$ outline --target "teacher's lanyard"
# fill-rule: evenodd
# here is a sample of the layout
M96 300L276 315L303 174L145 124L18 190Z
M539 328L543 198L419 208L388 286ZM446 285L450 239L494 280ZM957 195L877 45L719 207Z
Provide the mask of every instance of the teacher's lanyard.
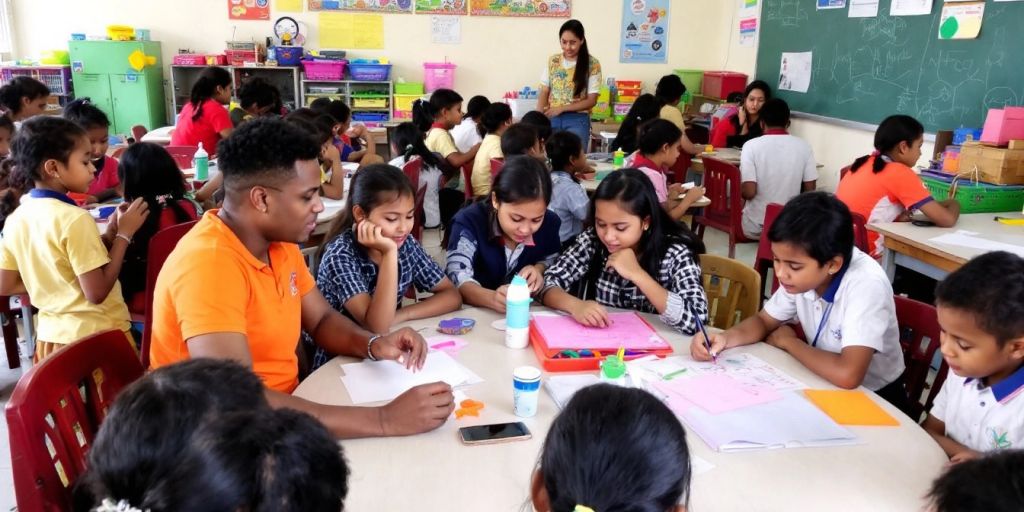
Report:
M827 323L833 305L830 301L824 312L823 316L819 323L817 331L811 345L812 347L816 347L816 345L821 334Z

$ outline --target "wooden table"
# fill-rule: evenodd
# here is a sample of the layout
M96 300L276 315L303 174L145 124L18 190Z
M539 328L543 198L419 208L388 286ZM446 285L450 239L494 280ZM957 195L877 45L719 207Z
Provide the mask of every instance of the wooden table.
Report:
M690 170L699 173L703 173L704 167L702 158L705 156L716 158L733 164L739 167L741 160L741 150L734 148L716 148L712 154L704 153L692 157ZM815 166L819 170L824 168L824 165L819 163Z
M978 233L983 239L1024 246L1024 227L1006 225L995 221L994 217L1024 218L1021 213L978 213L961 215L956 225L951 228L916 226L909 222L870 223L866 228L881 234L885 251L882 263L891 281L895 273L896 265L908 268L937 280L941 280L974 257L988 252L988 250L934 242L930 240L941 235L962 230Z
M477 327L463 338L470 343L456 358L486 381L465 389L467 395L486 404L479 418L452 420L433 432L402 438L352 440L342 442L351 472L346 510L415 510L518 511L528 502L530 475L536 465L546 432L558 411L550 396L542 388L537 416L523 420L512 414L512 370L522 364L540 367L531 349L515 350L504 347L503 334L489 325L502 317L488 310L469 308L451 316L475 318ZM938 476L947 460L942 450L918 425L872 393L872 398L901 422L900 427L850 427L864 444L842 447L785 449L740 453L715 453L697 436L688 431L690 452L716 465L712 471L693 477L691 506L693 511L772 510L801 511L919 511L932 480ZM301 383L294 395L322 403L344 405L352 403L342 382L340 365L351 358L335 358ZM456 430L467 425L523 421L534 435L530 441L471 447L460 445ZM782 352L764 343L734 350L753 353L814 388L834 388ZM689 338L674 332L651 314L648 321L672 344L678 354L688 354ZM428 336L434 334L438 318L408 323Z

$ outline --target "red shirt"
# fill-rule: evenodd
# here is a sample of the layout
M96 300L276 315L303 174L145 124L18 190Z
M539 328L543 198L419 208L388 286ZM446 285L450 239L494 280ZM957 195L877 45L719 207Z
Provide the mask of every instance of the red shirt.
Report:
M101 192L118 186L120 182L118 178L118 161L110 156L104 156L102 168L98 169L94 180L91 184L88 190L88 194L95 196Z
M192 119L195 111L191 103L186 103L179 115L177 124L171 136L171 146L198 146L201 142L204 148L212 157L216 152L217 144L221 139L220 132L234 127L226 108L214 99L207 99L201 106L201 115L197 120Z

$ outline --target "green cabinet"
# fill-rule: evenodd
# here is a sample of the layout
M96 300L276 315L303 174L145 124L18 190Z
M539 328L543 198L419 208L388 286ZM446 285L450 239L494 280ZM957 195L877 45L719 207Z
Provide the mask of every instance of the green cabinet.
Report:
M132 126L142 125L150 130L166 125L166 117L160 43L135 41L122 42L108 41L70 41L69 46L73 81L77 97L89 97L112 121L111 132L115 134L130 134Z

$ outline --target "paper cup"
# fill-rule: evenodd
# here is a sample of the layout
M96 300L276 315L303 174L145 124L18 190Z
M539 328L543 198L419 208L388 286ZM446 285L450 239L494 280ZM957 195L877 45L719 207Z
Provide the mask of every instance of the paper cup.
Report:
M541 380L541 372L538 368L531 366L516 367L513 373L513 388L514 415L521 417L532 417L536 415L538 406L539 392Z

